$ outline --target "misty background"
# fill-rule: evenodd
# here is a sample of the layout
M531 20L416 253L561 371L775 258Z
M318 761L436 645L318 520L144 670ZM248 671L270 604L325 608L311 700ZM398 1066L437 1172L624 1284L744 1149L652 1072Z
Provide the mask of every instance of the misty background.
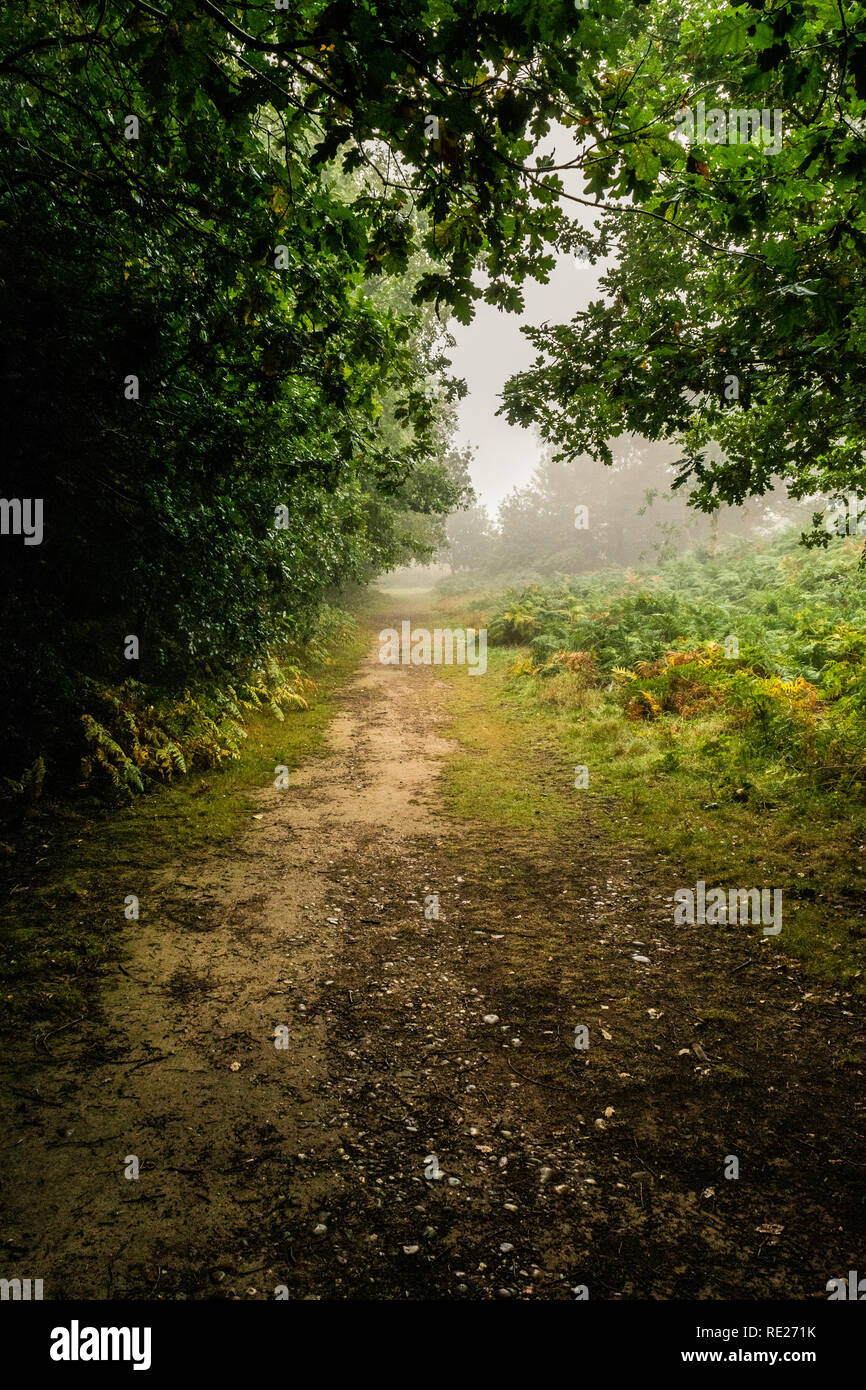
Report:
M556 450L539 439L535 431L509 424L498 412L506 380L531 365L536 352L521 330L524 326L566 322L602 295L598 284L610 261L592 264L572 256L561 256L547 283L526 282L524 311L513 315L480 301L471 324L450 323L452 371L466 382L467 394L460 404L455 445L467 458L477 501L472 508L452 514L447 523L448 548L438 551L435 564L395 570L389 582L397 586L471 570L511 580L581 572L611 566L653 566L699 546L710 556L729 537L767 536L791 524L807 529L820 498L793 502L782 486L740 507L722 507L711 516L687 507L688 488L672 493L673 465L680 453L676 443L651 442L633 434L610 441L615 460L612 468L585 456L571 462L555 461ZM596 215L591 209L571 205L578 219L590 226Z

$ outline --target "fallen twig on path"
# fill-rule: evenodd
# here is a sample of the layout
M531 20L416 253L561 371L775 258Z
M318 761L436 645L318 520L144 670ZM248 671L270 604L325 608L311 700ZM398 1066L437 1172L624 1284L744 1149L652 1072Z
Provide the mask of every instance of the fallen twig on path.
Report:
M87 1015L83 1014L78 1018L71 1020L66 1023L43 1034L38 1034L36 1039L37 1043L41 1042L46 1051L51 1055L49 1050L45 1044L45 1039L54 1035L65 1029L85 1020Z
M514 1067L510 1059L506 1058L507 1065L513 1073L529 1083L548 1089L553 1089L576 1095L579 1094L574 1088L565 1086L560 1083L542 1081L526 1075Z

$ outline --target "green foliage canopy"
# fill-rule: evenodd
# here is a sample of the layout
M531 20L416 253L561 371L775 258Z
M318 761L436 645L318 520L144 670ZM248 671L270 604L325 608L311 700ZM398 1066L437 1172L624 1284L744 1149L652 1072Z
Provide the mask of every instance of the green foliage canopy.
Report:
M626 50L621 68L606 75L596 111L586 128L590 147L582 161L589 195L605 203L605 221L618 223L618 260L601 282L606 294L568 324L525 330L539 353L533 368L511 379L505 397L508 419L539 427L569 457L585 451L609 461L609 440L626 431L682 441L680 485L690 485L692 501L705 511L767 491L775 474L796 497L864 489L864 360L866 220L863 176L866 158L866 7L827 0L756 0L743 4L661 2L646 10L646 22ZM725 113L728 132L698 121L699 105ZM765 113L766 137L754 132L754 117ZM739 402L724 393L736 381Z

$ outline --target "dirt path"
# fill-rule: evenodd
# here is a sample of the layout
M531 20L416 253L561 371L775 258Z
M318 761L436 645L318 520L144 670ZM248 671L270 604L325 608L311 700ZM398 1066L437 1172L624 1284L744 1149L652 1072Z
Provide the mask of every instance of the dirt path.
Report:
M6 1250L44 1282L47 1297L271 1298L280 1286L293 1298L575 1298L583 1285L591 1297L825 1297L825 1281L865 1264L866 1198L862 1075L848 1059L865 1032L863 1016L736 929L673 926L670 874L609 848L585 821L558 842L448 820L438 782L447 752L440 684L430 670L380 666L373 652L343 695L324 756L309 761L283 792L269 787L251 807L249 829L228 854L182 865L150 886L128 964L104 999L109 1029L56 1034L2 1122L15 1135L6 1168ZM561 795L561 770L539 767L548 795ZM589 1049L574 1048L576 1025L589 1028ZM725 1179L726 1156L738 1158L740 1178ZM424 915L431 894L439 895L439 920ZM132 1155L140 1161L138 1180L123 1176Z

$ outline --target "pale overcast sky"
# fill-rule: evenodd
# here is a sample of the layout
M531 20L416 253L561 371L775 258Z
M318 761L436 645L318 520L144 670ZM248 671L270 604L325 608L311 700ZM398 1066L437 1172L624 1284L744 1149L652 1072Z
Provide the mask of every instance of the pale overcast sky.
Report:
M531 364L535 350L520 331L521 325L565 322L597 295L597 279L603 269L569 259L561 260L546 286L531 282L524 286L526 306L522 315L508 314L484 303L478 305L473 322L467 327L453 321L448 326L457 344L451 358L455 375L466 379L469 394L460 404L459 446L474 445L473 482L478 495L493 516L501 499L514 487L527 482L539 459L539 443L534 431L514 426L495 414L501 403L499 396L508 377Z
M525 308L523 314L507 314L482 302L477 305L473 322L466 327L452 320L448 327L457 344L452 356L454 374L467 380L468 396L460 404L459 446L472 445L476 449L472 475L476 492L493 517L499 503L512 488L527 483L540 458L540 447L535 432L511 425L495 414L501 403L499 396L508 377L532 364L535 351L520 331L521 326L566 322L598 294L597 283L605 268L563 257L545 286L530 280L523 285ZM555 127L555 153L560 159L572 157L576 150L571 133ZM591 227L598 215L593 209L567 202L563 204L566 214ZM567 191L583 195L583 180L580 174L565 175Z

